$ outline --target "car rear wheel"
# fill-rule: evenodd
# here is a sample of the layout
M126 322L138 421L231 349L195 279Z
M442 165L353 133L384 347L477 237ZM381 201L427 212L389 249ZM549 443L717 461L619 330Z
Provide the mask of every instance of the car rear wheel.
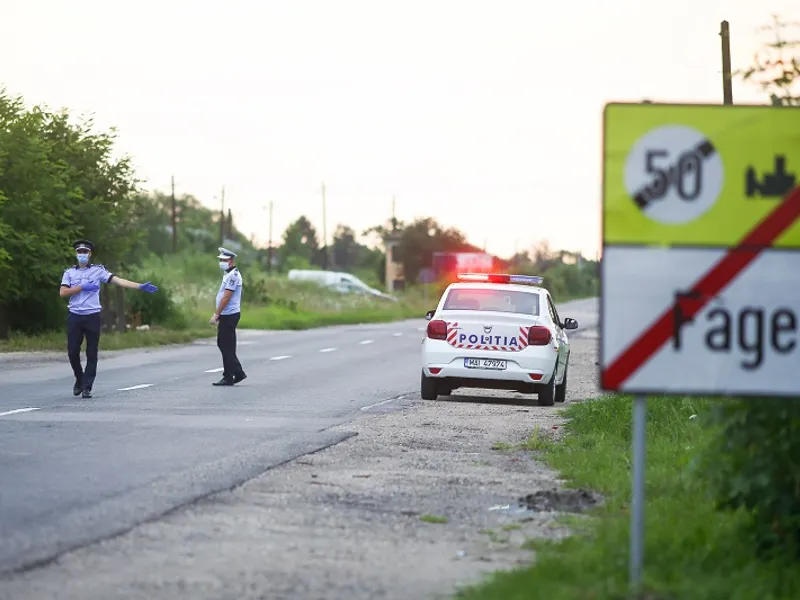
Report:
M554 371L549 382L540 387L538 395L538 406L553 406L555 402L556 390L555 376L556 372Z
M436 400L438 395L438 385L436 380L425 376L424 372L421 372L421 398L425 400Z
M559 403L563 403L566 399L567 384L568 364L565 369L562 383L556 386L555 397L555 402Z

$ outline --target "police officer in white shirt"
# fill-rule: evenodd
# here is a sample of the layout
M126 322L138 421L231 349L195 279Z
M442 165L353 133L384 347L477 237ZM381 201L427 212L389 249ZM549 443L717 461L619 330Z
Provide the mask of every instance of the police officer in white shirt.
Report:
M220 288L216 297L216 309L209 322L217 325L217 344L222 355L223 369L222 379L211 384L217 386L231 386L244 380L247 376L243 370L236 352L236 330L240 317L243 279L235 263L236 253L220 247L218 257L220 269L224 271Z
M67 345L69 361L75 376L73 395L91 399L91 391L96 375L99 342L102 326L101 306L99 292L101 283L113 283L123 288L138 289L150 293L155 293L159 289L149 282L140 284L126 280L111 273L102 265L89 263L94 246L90 241L83 239L73 243L78 263L65 270L61 280L60 297L69 297L67 325ZM84 372L81 364L80 351L84 336L86 340L86 367Z

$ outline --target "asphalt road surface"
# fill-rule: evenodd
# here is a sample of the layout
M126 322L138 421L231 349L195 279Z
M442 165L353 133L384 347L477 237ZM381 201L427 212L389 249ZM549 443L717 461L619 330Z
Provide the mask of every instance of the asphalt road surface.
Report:
M73 378L65 357L0 356L0 571L23 569L51 560L63 552L124 531L193 500L239 484L279 464L346 439L347 435L326 430L366 411L389 405L400 397L419 393L419 351L426 321L416 320L387 324L334 327L300 332L240 331L239 355L249 379L234 387L218 388L210 384L220 377L220 356L213 339L179 347L102 354L92 400L72 397ZM581 331L596 328L598 319L595 299L560 304L560 316L578 318Z

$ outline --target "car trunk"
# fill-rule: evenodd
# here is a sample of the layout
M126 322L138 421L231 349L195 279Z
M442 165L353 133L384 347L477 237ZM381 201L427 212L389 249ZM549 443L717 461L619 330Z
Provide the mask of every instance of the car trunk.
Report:
M441 318L447 322L447 342L455 348L461 348L469 350L498 351L522 351L528 344L528 329L539 322L537 317L518 314L490 313L475 314L474 311L444 311Z

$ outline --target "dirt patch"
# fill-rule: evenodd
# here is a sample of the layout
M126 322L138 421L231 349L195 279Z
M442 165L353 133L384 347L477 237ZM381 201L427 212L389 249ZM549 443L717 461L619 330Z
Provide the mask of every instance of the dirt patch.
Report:
M539 512L558 512L579 513L589 509L602 502L602 495L586 489L554 489L539 490L518 500L520 507Z

